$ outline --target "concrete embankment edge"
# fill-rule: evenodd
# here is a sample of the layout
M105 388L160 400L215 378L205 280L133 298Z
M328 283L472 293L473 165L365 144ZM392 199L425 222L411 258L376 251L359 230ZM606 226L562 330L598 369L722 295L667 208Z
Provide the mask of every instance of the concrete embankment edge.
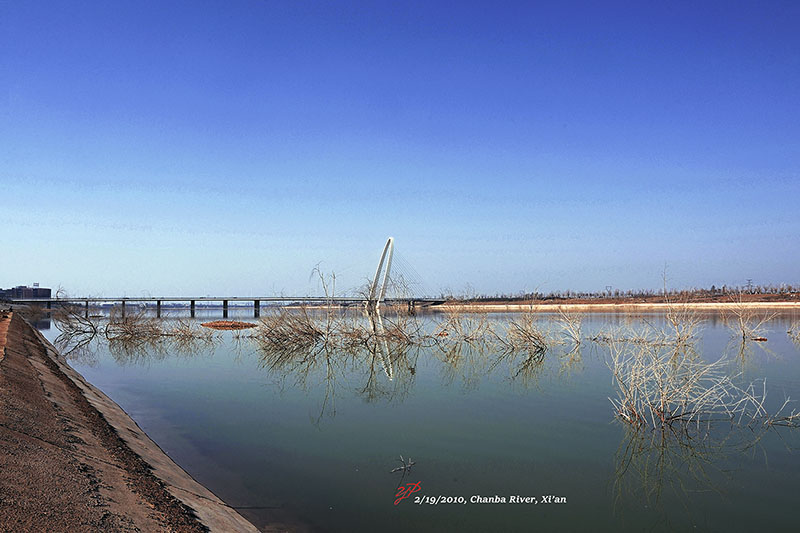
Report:
M168 492L193 510L202 524L214 532L258 532L257 528L240 515L236 510L226 504L208 489L195 480L169 457L130 417L122 408L97 388L86 381L78 372L68 365L58 351L40 332L29 326L35 333L50 358L62 373L72 381L92 407L98 411L128 447L152 468L152 474L162 481Z

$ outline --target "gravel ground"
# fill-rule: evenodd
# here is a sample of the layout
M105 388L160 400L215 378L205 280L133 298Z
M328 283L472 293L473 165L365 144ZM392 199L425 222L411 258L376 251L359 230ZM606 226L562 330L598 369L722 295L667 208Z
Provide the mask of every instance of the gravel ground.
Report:
M145 461L130 449L99 411L90 404L75 383L60 370L33 329L15 313L0 312L0 473L0 531L17 532L33 531L64 532L99 531L196 532L209 530L198 519L194 511L171 494Z

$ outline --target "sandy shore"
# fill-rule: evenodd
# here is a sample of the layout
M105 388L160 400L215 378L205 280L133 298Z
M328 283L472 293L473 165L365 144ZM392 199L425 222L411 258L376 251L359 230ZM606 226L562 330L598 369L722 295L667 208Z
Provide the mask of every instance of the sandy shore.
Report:
M700 311L731 311L742 307L752 309L770 311L800 311L800 302L787 302L750 302L742 303L720 302L686 303L669 304L665 303L583 303L571 304L567 303L559 304L487 304L477 303L455 304L441 304L430 308L431 310L446 311L481 312L523 312L532 310L538 312L556 312L561 308L568 311L579 312L630 312L665 311L671 306L675 307L692 309Z
M89 384L62 359L52 345L18 315L0 311L0 473L0 531L16 532L39 531L57 532L102 531L146 532L257 532L256 528L173 462L136 424L121 408L98 389Z

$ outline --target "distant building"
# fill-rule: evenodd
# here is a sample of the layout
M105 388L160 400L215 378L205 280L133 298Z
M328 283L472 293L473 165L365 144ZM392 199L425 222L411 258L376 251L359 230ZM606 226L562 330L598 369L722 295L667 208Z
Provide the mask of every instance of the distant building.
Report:
M52 290L48 288L39 287L38 283L35 283L33 287L23 286L18 286L8 289L0 289L0 298L7 299L33 299L38 298L47 299L51 298Z

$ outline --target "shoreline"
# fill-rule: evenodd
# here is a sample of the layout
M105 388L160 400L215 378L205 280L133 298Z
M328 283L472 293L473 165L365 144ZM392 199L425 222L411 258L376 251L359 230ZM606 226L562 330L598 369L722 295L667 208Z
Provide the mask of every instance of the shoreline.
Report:
M672 308L687 309L701 311L730 311L743 308L770 311L790 310L800 312L800 302L777 301L771 302L705 302L669 303L657 302L645 303L631 302L609 303L543 303L539 304L481 303L447 303L429 307L430 311L490 312L557 312L561 309L567 311L590 312L628 312L651 311L664 311Z
M480 302L455 300L416 308L416 312L468 312L491 313L516 312L558 312L562 310L570 312L619 312L664 311L673 308L701 311L732 311L738 309L749 309L771 311L800 311L800 301L778 300L760 300L736 302L726 301L706 301L672 302L656 301L642 302L620 301L551 301L536 303L530 301L519 303L496 301ZM343 310L363 309L363 305L356 306L335 304L330 306L315 304L311 305L261 306L261 314L267 313L271 310L299 310L303 309L314 310L337 309ZM407 306L386 303L381 306L382 311L405 311ZM232 306L231 309L254 309L248 306ZM49 316L51 309L38 309L38 311ZM22 309L35 309L28 305L22 305ZM225 318L216 322L234 322ZM217 310L222 307L209 307L208 309Z
M250 521L215 495L174 462L136 423L120 406L83 378L42 334L19 314L0 310L0 446L4 451L0 458L0 530L37 531L107 530L120 531L277 531L275 522ZM425 312L468 313L540 312L659 313L671 308L714 312L746 309L767 312L800 313L800 302L774 301L770 302L712 302L670 303L656 302L579 303L483 303L453 302L425 308ZM29 473L38 466L40 472Z
M257 528L192 477L162 451L122 408L73 369L46 338L18 314L2 311L0 318L0 441L3 448L0 465L4 473L0 485L0 526L18 530L70 531L75 530L159 531L228 531L259 532Z

